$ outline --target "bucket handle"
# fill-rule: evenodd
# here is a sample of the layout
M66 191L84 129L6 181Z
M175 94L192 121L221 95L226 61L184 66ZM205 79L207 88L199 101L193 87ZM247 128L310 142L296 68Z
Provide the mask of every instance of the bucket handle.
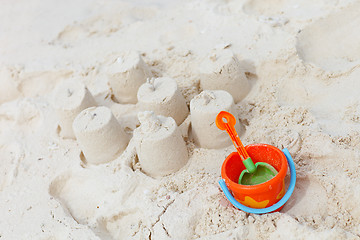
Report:
M292 194L295 187L296 179L296 174L295 165L289 151L285 148L282 150L286 157L290 170L291 177L289 186L287 191L285 194L278 202L271 206L266 208L251 208L244 205L238 202L232 195L227 187L224 179L219 180L219 183L222 190L229 201L236 207L241 210L245 212L257 214L262 214L272 212L278 209L284 205L288 200Z

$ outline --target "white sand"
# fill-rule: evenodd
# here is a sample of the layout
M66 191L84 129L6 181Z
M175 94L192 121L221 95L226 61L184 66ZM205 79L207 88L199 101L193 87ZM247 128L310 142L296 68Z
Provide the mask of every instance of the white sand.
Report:
M356 0L334 1L257 0L235 1L166 1L154 0L120 1L53 1L17 1L3 0L0 10L0 239L360 239L360 123L360 57L359 39L360 5ZM139 51L154 77L170 77L175 79L187 103L200 92L200 64L215 49L228 49L234 53L250 84L249 94L235 106L244 129L241 139L246 144L264 142L281 148L287 147L294 158L298 176L298 182L292 197L280 213L257 215L247 214L232 207L219 189L220 167L226 156L234 150L233 146L217 150L197 148L187 135L188 117L179 128L185 137L189 160L180 170L165 177L153 178L144 174L136 154L136 142L133 137L122 154L107 164L87 165L82 162L80 147L75 140L62 138L57 134L58 119L51 105L52 92L57 83L73 78L80 79L88 88L98 104L108 106L129 136L139 124L137 117L138 105L114 103L111 98L108 69L114 61L129 51ZM136 92L129 92L133 100Z

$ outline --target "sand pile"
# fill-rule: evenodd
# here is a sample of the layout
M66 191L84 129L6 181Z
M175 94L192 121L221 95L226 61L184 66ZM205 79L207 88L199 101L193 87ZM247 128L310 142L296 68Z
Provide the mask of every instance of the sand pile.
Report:
M354 0L340 1L281 1L277 0L215 1L97 1L35 1L2 1L0 11L0 195L0 239L360 239L360 144L360 98L358 93L360 73L359 40L360 4ZM298 177L293 195L280 213L259 215L247 214L231 206L218 186L222 161L235 149L221 131L216 133L211 118L216 108L226 108L237 116L240 136L244 144L267 143L280 148L287 147L294 158Z

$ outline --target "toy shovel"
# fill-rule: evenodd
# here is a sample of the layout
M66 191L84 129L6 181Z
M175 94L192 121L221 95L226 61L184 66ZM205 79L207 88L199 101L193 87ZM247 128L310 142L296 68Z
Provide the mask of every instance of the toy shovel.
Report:
M218 128L222 130L226 130L230 137L246 169L242 171L239 178L238 183L244 185L254 185L263 183L269 180L275 176L278 172L274 167L269 164L262 162L257 162L255 165L252 160L249 156L236 132L235 127L236 121L235 117L231 114L225 111L221 111L217 116L215 121Z

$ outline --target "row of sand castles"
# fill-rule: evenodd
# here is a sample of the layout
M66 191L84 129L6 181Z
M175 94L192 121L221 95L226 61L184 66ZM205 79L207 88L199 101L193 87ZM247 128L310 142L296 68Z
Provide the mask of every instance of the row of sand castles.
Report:
M107 71L110 86L117 101L124 104L136 104L140 126L133 131L133 135L136 139L136 149L142 170L147 174L154 177L166 175L177 171L188 162L188 153L185 142L178 127L188 116L190 112L191 134L197 146L205 148L222 148L230 145L231 141L224 131L219 131L214 122L217 114L222 110L227 111L236 116L234 101L239 102L246 96L250 88L248 80L242 71L238 60L230 50L223 50L214 53L203 61L200 70L200 86L204 90L190 101L190 111L174 79L166 77L153 78L150 70L139 54L133 52L114 62ZM54 105L59 119L60 133L62 137L76 139L88 163L93 164L99 164L106 163L115 159L124 151L129 142L130 136L126 133L109 108L97 105L93 97L84 84L79 81L64 81L58 85L54 92ZM239 132L239 123L235 126Z

